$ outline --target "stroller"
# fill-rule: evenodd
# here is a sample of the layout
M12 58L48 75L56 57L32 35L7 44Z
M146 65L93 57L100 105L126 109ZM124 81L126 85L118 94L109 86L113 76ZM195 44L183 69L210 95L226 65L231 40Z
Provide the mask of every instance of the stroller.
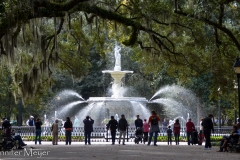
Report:
M135 136L135 141L134 139L135 144L139 144L140 141L142 144L143 138L143 129L139 127L136 129Z
M197 130L194 130L192 133L192 137L191 141L192 145L194 144L198 144L199 142L199 138Z

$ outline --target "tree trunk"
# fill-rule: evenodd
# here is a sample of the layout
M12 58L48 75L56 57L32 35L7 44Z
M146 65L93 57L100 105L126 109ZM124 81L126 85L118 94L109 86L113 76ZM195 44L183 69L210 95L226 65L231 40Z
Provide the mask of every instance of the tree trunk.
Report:
M17 124L18 126L22 126L22 111L23 103L22 105L22 100L21 97L18 101L17 108L18 106L18 111L17 120Z

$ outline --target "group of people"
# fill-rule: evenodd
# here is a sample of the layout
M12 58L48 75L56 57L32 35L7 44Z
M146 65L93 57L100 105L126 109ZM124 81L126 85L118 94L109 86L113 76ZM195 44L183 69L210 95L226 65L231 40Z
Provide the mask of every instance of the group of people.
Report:
M149 144L150 146L153 135L154 135L154 146L157 146L157 137L159 130L160 132L159 126L160 118L155 111L151 111L152 115L149 117L148 122L145 118L143 122L139 115L135 116L138 118L135 120L135 124L136 130L139 128L143 131L144 137L144 142L148 140L148 146ZM126 131L128 127L128 123L126 119L125 120L125 115L121 115L121 117L119 121L118 122L115 118L114 120L114 116L111 116L111 120L108 122L107 126L107 130L110 130L111 134L112 144L113 146L115 144L116 134L117 129L119 132L119 139L118 143L120 144L122 139L123 139L122 145L125 145L125 139ZM149 139L148 136L148 132L149 134Z
M157 138L160 131L159 125L160 123L160 118L155 111L151 111L151 116L147 119L142 120L138 114L136 117L135 124L136 130L140 128L143 132L143 139L144 143L147 142L147 145L150 145L153 137L153 145L157 147ZM112 115L110 120L107 124L107 130L110 130L112 142L114 146L116 137L116 132L119 131L119 139L118 143L120 144L122 140L122 145L125 145L125 140L126 132L129 126L127 121L124 115L121 115L121 118L117 121ZM213 116L212 114L209 114L208 117L202 119L200 123L200 132L199 134L201 138L203 134L205 138L205 150L210 150L212 146L210 138L212 132L214 134L214 129L212 120ZM231 141L238 141L240 134L240 125L233 126L233 133L229 136L224 136L221 142L220 148L219 152L227 151L227 144ZM175 140L176 145L179 145L179 141L181 126L178 118L173 125L173 129L172 131L171 126L167 126L167 130L166 130L168 137L168 145L172 145L172 134L174 134ZM91 133L93 132L93 128L94 120L90 116L86 116L86 117L83 121L84 127L85 145L91 145ZM41 126L43 125L40 119L38 117L35 122L33 115L31 116L27 123L30 126L35 126L35 144L37 144L37 140L41 145ZM71 136L73 129L74 125L68 116L63 126L65 129L66 141L66 145L71 145ZM190 117L186 124L187 142L189 146L192 143L193 133L195 129L195 126ZM52 142L53 146L58 144L58 140L59 126L57 118L50 128L52 132L53 137ZM5 118L2 124L2 128L8 136L10 133L9 129L12 124ZM22 140L21 136L17 135L14 138L19 141L19 149L26 145ZM165 118L164 121L164 130L167 123Z
M65 129L65 138L66 145L71 145L71 137L74 125L75 124L80 122L75 121L73 124L72 122L70 118L71 117L66 117L66 121L65 121L63 126ZM93 132L93 126L94 120L90 118L92 117L87 116L86 119L83 120L84 125L85 137L85 143L86 145L88 141L89 146L91 144L90 142L91 134L92 130ZM53 137L52 140L52 144L54 145L58 145L58 140L59 126L59 122L57 118L54 123L50 126L52 133ZM40 119L38 117L36 121L37 122L34 123L36 136L35 137L35 143L36 145L38 141L40 145L41 143L41 126L43 125ZM29 122L31 123L32 120L30 120L34 118L31 115ZM76 121L76 118L75 119Z
M209 114L208 117L205 118L201 120L200 125L200 132L199 137L202 137L202 133L204 135L205 139L205 150L210 150L212 146L211 143L210 139L211 133L214 133L214 129L212 121L213 115L211 114ZM173 132L174 134L176 145L179 145L179 141L181 126L179 122L179 119L176 119L174 124L173 126L173 130L172 132L171 126L168 126L167 134L168 136L168 145L170 144L171 146L172 142L172 138L171 140L172 134ZM188 122L186 122L186 127L187 141L188 145L195 143L193 142L193 138L194 140L193 133L194 133L196 129L194 124L191 119L192 118L188 118Z

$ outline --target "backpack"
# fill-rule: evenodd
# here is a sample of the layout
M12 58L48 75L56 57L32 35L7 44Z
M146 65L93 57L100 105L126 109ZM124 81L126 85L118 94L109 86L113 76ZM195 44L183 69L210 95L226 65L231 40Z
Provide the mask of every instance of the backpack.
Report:
M152 116L151 124L154 125L158 125L158 121L156 116Z

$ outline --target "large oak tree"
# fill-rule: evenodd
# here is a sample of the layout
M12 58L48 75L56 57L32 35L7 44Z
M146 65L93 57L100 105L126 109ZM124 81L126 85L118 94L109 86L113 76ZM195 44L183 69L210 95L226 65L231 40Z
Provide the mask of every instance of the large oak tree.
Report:
M239 55L239 31L238 27L239 7L239 1L227 0L214 0L210 1L206 0L161 0L157 1L149 0L2 0L0 6L0 40L1 62L8 64L13 74L15 85L19 87L17 91L25 99L30 96L35 94L42 85L51 85L51 80L50 78L56 67L67 70L76 77L80 78L87 74L88 68L91 67L88 61L89 49L94 44L104 58L104 52L111 48L104 46L106 39L115 39L125 45L133 47L135 55L133 59L143 64L142 67L146 74L153 73L158 73L164 66L168 65L168 73L178 78L180 82L189 81L189 77L198 76L204 74L211 73L213 81L212 91L216 93L218 86L224 86L223 91L233 87L232 83L234 76L232 69L232 65L237 55Z

